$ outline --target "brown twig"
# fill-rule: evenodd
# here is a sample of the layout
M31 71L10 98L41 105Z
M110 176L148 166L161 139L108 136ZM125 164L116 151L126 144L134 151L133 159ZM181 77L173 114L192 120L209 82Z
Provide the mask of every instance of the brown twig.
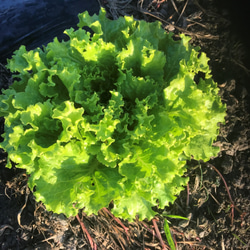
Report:
M7 225L1 225L0 228L0 236L2 236L3 235L5 230L8 229L13 230L14 232L14 228L12 226L5 224Z
M91 246L91 249L96 250L97 248L97 246L93 240L84 224L81 220L78 214L77 213L76 217L82 229L82 230L86 235Z
M224 178L217 168L211 164L208 164L209 166L217 172L223 181L227 192L229 197L229 199L231 203L231 207L232 211L231 209L232 214L231 223L233 226L234 216L234 207L240 214L244 213L235 205L230 193L229 189L226 182Z
M163 250L166 250L167 249L165 244L164 243L162 238L158 227L156 221L156 219L152 219L152 220L156 234L159 240Z
M85 233L87 237L90 244L92 250L97 250L97 246L95 242L93 240L88 231L83 222L80 218L78 214L77 213L76 217L82 229L83 233ZM75 208L75 205L72 206Z
M187 183L187 196L186 205L188 208L189 204L189 200L190 194L189 183Z
M177 14L179 15L179 12L177 7L176 6L174 1L172 0L171 1L171 2Z
M177 23L178 23L182 16L187 6L189 0L187 0L178 18L176 22Z
M24 228L22 224L21 223L21 215L25 207L26 207L29 195L30 192L28 187L26 184L25 202L23 206L22 206L17 215L17 221L20 227L23 228Z
M192 247L194 246L203 247L205 249L207 249L207 246L205 245L203 245L198 242L190 241L179 241L178 244L182 244L189 245Z
M143 14L151 16L162 23L163 24L165 24L170 25L176 29L180 32L184 33L186 35L200 39L218 40L219 38L219 36L217 35L213 35L204 33L204 34L200 32L192 32L185 29L177 26L165 20L154 14L144 10L140 10Z
M145 227L147 231L151 233L153 236L154 238L155 234L155 231L149 227L148 226L145 222L141 221L143 222L141 222L144 227Z
M129 239L129 232L128 234L129 228L124 225L120 220L120 219L115 217L105 206L104 208L102 209L112 217L112 219L113 219L123 228L127 236L128 241Z
M147 231L151 233L153 235L153 239L155 235L157 239L158 237L158 239L161 243L161 239L162 241L163 242L162 238L160 234L161 233L157 234L156 235L156 230L154 230L148 227L146 223L145 222L141 222L144 227L145 227ZM167 246L165 246L166 248L164 249L168 248L166 249L171 249ZM159 229L157 230L159 231Z

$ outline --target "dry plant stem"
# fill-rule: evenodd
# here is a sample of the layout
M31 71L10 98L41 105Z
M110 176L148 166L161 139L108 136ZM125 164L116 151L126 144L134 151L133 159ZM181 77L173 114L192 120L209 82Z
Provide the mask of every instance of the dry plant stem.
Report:
M190 247L194 247L195 246L199 247L200 250L200 248L204 249L208 249L206 245L203 245L199 243L191 241L179 241L178 244L183 244L191 246ZM191 248L193 249L195 248Z
M21 209L19 211L17 215L17 219L18 223L21 228L24 228L21 223L21 215L25 207L26 207L29 195L30 192L28 186L26 186L26 187L25 202Z
M149 228L145 222L141 222L144 227L145 227L147 231L151 233L153 236L154 239L154 235L155 236L159 239L160 242L162 239L162 238L159 232L159 236L158 234L155 235L155 231L157 230L151 230L153 229ZM171 249L167 246L165 246L166 248L164 249L168 248L166 249ZM156 226L158 229L157 225Z
M179 14L179 12L176 6L174 1L172 0L171 1L171 2L177 14Z
M93 242L92 238L89 233L84 224L81 220L78 214L77 213L76 217L82 229L82 230L86 235L91 246L91 248L92 250L96 250L97 249L97 245Z
M103 210L111 216L120 226L124 229L127 236L128 239L129 234L128 236L128 232L129 228L127 227L117 218L106 208L104 206Z
M6 197L10 200L12 199L8 196L7 191L7 186L5 186L5 188L4 192Z
M151 233L153 236L154 238L155 234L155 231L150 228L145 224L147 223L141 222L144 227L145 227L147 231Z
M178 18L176 22L177 23L178 23L184 12L187 6L188 2L188 0L187 0L181 12L181 13Z
M187 197L186 204L187 208L189 205L189 198L190 194L189 183L187 183Z
M166 250L167 249L163 241L159 230L156 222L156 219L152 219L153 224L155 229L156 234L161 244L163 250Z
M233 225L234 213L234 207L240 214L244 213L236 206L235 207L234 201L233 201L228 187L226 182L224 178L217 168L216 169L213 165L209 164L208 165L217 172L223 181L227 192L231 203L232 214L232 218L231 222Z
M141 13L151 16L162 23L162 24L164 23L172 26L180 32L184 33L185 35L189 35L189 36L198 38L199 39L203 39L218 40L219 38L219 36L218 35L204 34L197 32L192 32L185 29L177 26L157 16L147 11L143 10L141 10Z
M0 236L2 236L5 230L8 229L13 230L14 232L14 228L12 226L5 224L7 225L1 225L0 228Z

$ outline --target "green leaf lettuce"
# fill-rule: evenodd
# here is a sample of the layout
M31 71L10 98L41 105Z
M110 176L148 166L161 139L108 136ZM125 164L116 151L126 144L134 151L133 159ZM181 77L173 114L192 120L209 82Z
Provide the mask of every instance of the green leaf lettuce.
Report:
M187 36L182 35L178 41L174 41L171 34L167 34L158 22L150 23L135 20L131 17L121 17L117 20L111 21L105 17L105 11L101 9L99 15L90 16L87 12L79 14L79 30L69 29L64 32L70 37L68 41L59 42L57 38L45 47L29 51L23 46L15 52L8 64L9 69L15 74L15 82L0 96L0 115L5 117L5 132L1 147L8 152L8 167L11 167L11 161L15 162L19 168L25 168L30 176L29 181L30 188L36 187L35 197L44 203L49 210L71 216L77 214L77 209L84 208L87 214L96 213L103 207L107 207L111 201L115 202L112 212L117 216L131 220L137 215L142 219L150 219L156 214L152 208L156 206L163 208L173 202L189 179L183 177L186 170L186 160L193 158L206 161L217 154L220 150L212 145L218 134L218 123L224 121L225 107L221 102L216 84L212 79L207 56L196 47L192 47ZM93 30L93 35L85 30L86 25Z

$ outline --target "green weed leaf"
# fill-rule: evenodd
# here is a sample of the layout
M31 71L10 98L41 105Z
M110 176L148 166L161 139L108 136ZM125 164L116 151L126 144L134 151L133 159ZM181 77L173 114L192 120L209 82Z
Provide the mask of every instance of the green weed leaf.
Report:
M167 240L169 245L171 249L171 250L175 250L176 249L171 233L168 222L165 218L164 221L164 229Z

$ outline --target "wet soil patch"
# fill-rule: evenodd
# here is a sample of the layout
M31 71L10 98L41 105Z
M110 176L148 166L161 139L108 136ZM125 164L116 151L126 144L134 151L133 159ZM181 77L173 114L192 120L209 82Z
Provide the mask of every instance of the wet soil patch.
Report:
M180 32L191 36L193 44L201 47L211 59L210 64L214 78L218 83L223 102L227 104L227 114L225 124L221 125L220 134L216 143L221 149L220 155L206 163L194 161L189 162L187 175L190 179L188 186L179 196L174 204L159 214L154 221L135 221L131 223L116 220L107 209L100 210L98 215L86 216L83 211L79 211L79 217L67 218L63 215L57 215L47 211L42 203L37 203L32 192L27 186L28 177L24 170L15 168L9 169L5 168L7 155L3 150L0 155L0 249L91 249L91 243L86 234L87 231L98 249L164 249L169 247L164 231L164 214L180 215L189 218L185 220L168 218L172 235L175 243L179 249L250 249L250 201L250 117L249 88L250 84L248 59L249 53L245 41L235 28L236 23L243 25L241 18L234 15L226 3L217 6L214 1L190 1L158 1L146 0L144 1L120 1L120 5L112 1L99 1L109 13L111 18L116 18L120 15L132 14L137 18L149 21L160 20L167 31L172 31L177 37ZM1 88L5 88L11 84L11 76L4 66L0 64L0 78ZM86 232L83 232L78 219L85 224ZM1 117L0 128L2 134L4 121ZM157 226L163 242L156 231Z

